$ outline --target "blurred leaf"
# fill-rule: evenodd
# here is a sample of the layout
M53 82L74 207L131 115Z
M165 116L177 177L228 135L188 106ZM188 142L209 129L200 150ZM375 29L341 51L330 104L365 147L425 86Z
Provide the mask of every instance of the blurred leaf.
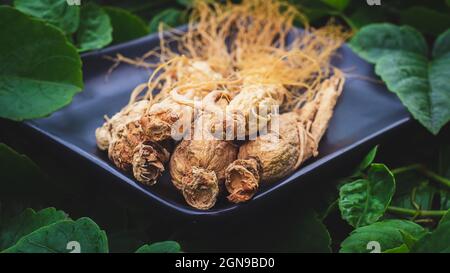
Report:
M432 232L424 236L419 240L414 245L411 250L411 252L420 253L450 253L450 211L449 209L439 223L438 227Z
M305 14L309 21L312 22L316 21L324 17L329 15L331 13L336 11L322 1L312 0L303 0L301 1L293 0L288 1L290 2L298 7L301 12ZM300 23L302 22L298 22L296 23Z
M370 225L358 228L353 231L348 238L342 242L340 252L343 253L366 253L371 251L367 247L370 242L378 242L381 248L381 252L385 252L397 248L401 247L400 249L404 250L403 244L406 244L402 233L410 235L413 238L421 238L427 233L425 229L419 225L413 222L404 220L387 220L374 223Z
M166 241L164 242L159 242L148 245L147 244L142 246L137 250L136 249L136 253L182 253L181 248L179 244L177 242L173 241Z
M40 228L54 223L59 221L68 219L67 215L62 211L58 211L54 208L47 208L36 212L32 209L29 208L13 219L7 223L2 223L2 226L0 236L0 251L12 246L22 237L27 235L36 230Z
M377 23L387 21L386 11L383 9L374 6L369 9L370 8L362 8L358 9L349 16L349 18L356 29L358 29L366 25L373 23Z
M70 6L67 4L66 0L38 0L40 1L32 0L14 0L14 4L17 9L27 14L40 18L53 25L59 28L64 32L68 34L73 33L76 31L79 25L79 16L80 11L79 7L74 5Z
M123 9L112 7L104 7L110 18L113 29L113 43L117 44L138 38L147 35L149 32L148 28L143 20L139 17Z
M431 185L428 180L424 178L417 173L413 171L411 172L401 173L395 176L396 184L396 191L392 203L393 206L401 207L411 209L417 209L412 205L413 200L422 210L431 210L433 203L433 199L436 193L437 193L437 189ZM414 200L411 198L414 197Z
M185 7L189 7L188 8L193 6L195 0L176 0L177 3Z
M45 180L45 176L36 164L25 155L21 155L3 143L0 143L0 198L14 196L22 192L36 193L36 189L38 189L41 182Z
M262 212L240 221L234 221L228 225L226 229L223 229L223 224L218 223L214 225L205 225L191 224L186 227L181 228L183 233L177 235L176 241L180 242L186 252L231 252L237 248L241 251L250 252L274 252L317 253L332 252L330 247L331 241L330 234L325 226L318 218L315 212L306 204L294 204L302 208L295 213ZM211 230L220 230L220 236ZM286 200L290 205L292 200Z
M160 23L163 23L171 27L175 27L185 22L183 11L178 10L173 8L168 8L159 13L153 17L149 25L150 32L157 32L159 27Z
M289 226L279 227L280 235L274 236L278 243L274 242L274 251L279 252L321 253L327 253L331 252L331 237L326 227L318 217L316 213L312 210L308 210L305 214L300 217L298 216ZM270 251L271 247L267 247L266 251Z
M343 185L340 189L339 206L342 216L349 224L356 228L374 223L381 217L383 216L390 202L395 191L395 181L392 174L386 166L382 164L372 164L368 171L368 176L364 179L360 179Z
M102 48L112 42L112 33L113 29L108 15L102 8L97 5L91 3L86 5L81 8L80 17L80 26L77 32L77 45L80 52L98 49Z
M0 116L14 120L32 119L46 116L70 103L74 95L82 90L83 86L80 57L76 50L67 40L61 31L41 21L26 15L11 7L3 6L0 11Z
M437 11L426 7L419 6L415 6L401 11L400 16L400 20L401 24L409 25L416 28L423 33L430 34L436 36L438 35L450 27L450 14Z
M448 145L442 145L439 150L438 159L438 173L443 176L450 179L450 145L446 144ZM448 37L450 38L450 34Z
M450 209L450 192L448 191L441 190L440 193L440 209L442 210L446 210Z
M79 244L81 253L104 253L108 252L108 242L105 232L100 229L95 222L88 218L81 218L76 221L68 220L63 220L38 229L35 231L23 237L13 246L3 251L6 253L67 253L71 251L70 242L75 242Z
M320 0L325 3L331 7L341 12L345 10L349 4L350 2L350 0Z
M442 145L440 148L438 158L438 173L443 176L450 179L450 145L446 144L448 145ZM442 189L440 192L440 209L442 210L446 210L450 209L450 191Z

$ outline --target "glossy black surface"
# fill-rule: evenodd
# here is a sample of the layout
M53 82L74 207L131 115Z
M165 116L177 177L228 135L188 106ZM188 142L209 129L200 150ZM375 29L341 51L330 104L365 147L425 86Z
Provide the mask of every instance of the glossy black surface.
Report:
M349 74L344 89L328 129L320 144L319 156L309 161L292 175L275 183L263 186L251 202L239 205L231 204L222 196L214 208L208 211L200 211L187 206L182 197L171 184L168 174L164 175L158 184L149 188L136 183L132 177L117 170L108 160L106 154L96 148L94 130L102 124L104 114L111 116L122 108L128 101L130 92L136 85L147 81L150 71L127 65L120 65L108 76L108 72L113 63L104 57L120 53L129 57L137 57L158 45L158 37L153 35L82 56L85 87L84 91L77 95L69 106L53 114L47 118L26 122L26 126L49 140L54 149L60 149L61 157L70 152L72 158L75 153L76 160L85 160L99 172L106 172L112 175L111 183L124 183L137 194L143 194L151 206L163 207L189 215L219 215L229 212L238 212L245 209L257 209L259 202L281 202L284 194L293 194L300 189L299 185L332 169L349 168L348 159L357 154L361 155L369 146L377 142L381 136L385 136L406 124L410 120L410 116L395 95L387 90L385 86L365 78L376 79L372 66L358 57L346 46L340 49L339 56L334 63Z

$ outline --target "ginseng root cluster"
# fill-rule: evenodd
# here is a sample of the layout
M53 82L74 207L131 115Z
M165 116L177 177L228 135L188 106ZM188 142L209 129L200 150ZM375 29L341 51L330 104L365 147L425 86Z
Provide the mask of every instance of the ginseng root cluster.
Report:
M343 73L330 64L333 55L350 34L342 28L332 23L318 29L311 28L298 10L286 2L274 0L244 0L239 5L229 2L222 4L205 1L196 1L192 9L187 31L182 32L160 28L160 47L135 60L117 54L114 60L152 69L153 73L147 82L138 86L132 91L129 103L119 112L104 122L95 132L98 148L107 152L112 163L122 171L132 173L138 182L148 186L156 185L162 174L168 169L174 187L190 206L203 210L212 208L220 196L226 196L230 202L237 203L250 200L264 183L275 183L293 172L308 159L318 154L318 146L333 115L333 110L343 89L344 79ZM293 26L294 19L303 22L303 31L296 30ZM160 62L152 62L156 57Z

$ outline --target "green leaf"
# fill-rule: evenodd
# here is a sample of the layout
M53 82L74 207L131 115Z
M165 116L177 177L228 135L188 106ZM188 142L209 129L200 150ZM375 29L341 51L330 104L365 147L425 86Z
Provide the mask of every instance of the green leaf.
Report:
M438 167L438 173L443 176L450 179L450 144L445 144L447 145L442 145L439 150L438 157L438 164L437 169Z
M412 28L407 26L397 26L386 23L380 24L372 24L364 27L354 36L350 42L350 47L360 56L368 62L375 63L382 57L391 55L392 53L405 52L415 53L419 55L424 55L428 54L428 47L426 42L422 35L419 32Z
M450 31L443 33L436 41L433 51L433 60L429 60L427 56L427 46L422 35L414 29L405 26L401 27L389 24L374 24L365 27L352 39L351 46L353 50L366 60L376 63L375 71L383 80L389 89L395 93L415 118L433 134L437 134L440 130L450 119L450 87L447 82L450 77Z
M404 242L408 248L409 249L411 249L414 244L420 239L415 237L409 233L402 230L400 230L400 232L402 236Z
M142 246L137 250L136 249L136 253L182 253L181 248L179 244L177 242L173 241L165 241L163 242L159 242L148 245L147 244Z
M0 8L0 117L18 120L37 118L46 116L71 102L73 96L83 88L81 66L81 61L77 50L70 44L62 33L54 27L47 25L43 22L29 17L12 8L4 6Z
M63 220L38 229L31 233L23 237L13 246L3 251L6 253L69 253L72 249L70 246L71 242L75 242L79 244L81 253L104 253L108 252L108 244L105 232L100 229L95 222L88 218L81 218L76 221L68 220Z
M193 6L195 1L196 0L176 0L177 3L185 7L189 8Z
M431 233L424 236L415 243L410 252L421 253L450 253L450 210L448 210L439 223L438 227Z
M326 3L326 4L335 9L342 12L343 11L346 9L350 2L350 0L322 0L322 2Z
M32 0L14 0L14 4L16 8L22 12L36 17L42 19L47 22L59 28L64 32L68 34L74 33L78 29L80 18L79 20L79 15L80 11L79 7L74 5L69 6L65 0L38 0L40 1Z
M382 252L384 253L409 253L410 251L410 250L406 244L403 244L399 246L391 249L389 249L385 251Z
M354 26L359 29L360 28L364 26L369 24L382 22L387 21L387 17L386 12L385 10L378 8L372 7L370 8L360 8L350 15L349 18Z
M427 179L422 177L418 173L414 171L402 173L395 175L396 187L396 191L393 199L391 204L394 206L399 207L410 209L417 209L413 204L413 202L417 205L423 210L431 210L432 208L434 196L436 195L437 189L431 185Z
M314 22L319 20L325 17L326 16L333 15L337 15L335 14L339 12L338 11L323 1L311 0L305 0L299 1L291 0L290 2L297 5L299 9L300 10L304 13L310 22ZM298 26L303 27L302 21L300 20L295 20L295 24Z
M440 193L440 209L442 210L446 210L450 209L450 192L448 191L441 190Z
M343 218L351 225L356 228L374 223L381 217L383 216L390 202L395 191L395 181L393 175L385 165L381 164L372 164L368 171L368 175L366 179L361 179L345 184L340 188L339 207Z
M14 196L19 193L27 192L36 194L36 190L38 190L40 182L44 181L46 177L37 165L31 160L27 156L19 154L8 146L0 142L0 198L6 198L4 197ZM33 184L29 182L33 180Z
M425 40L421 34L412 28L407 26L401 26L401 27L386 23L379 24L373 24L363 27L352 39L349 46L360 56L371 63L375 63L384 56L399 52L406 52L415 53L419 55L426 55L428 51L428 48Z
M168 26L173 27L177 26L183 23L184 22L183 15L184 15L183 11L178 10L173 8L168 8L153 17L149 25L150 32L157 32L159 27L160 23L163 23Z
M26 156L18 153L3 143L0 143L0 225L3 225L22 212L28 207L44 207L49 206L42 200L50 200L53 193L47 178L38 166Z
M373 148L369 152L362 161L357 168L358 171L362 171L368 168L372 163L376 156L378 149L378 145Z
M235 251L238 245L239 251L250 252L261 252L304 253L328 253L332 251L330 247L331 241L330 234L325 226L318 218L315 212L309 205L309 203L303 203L304 200L285 200L289 207L302 208L299 210L293 210L292 213L280 213L264 211L259 212L253 217L232 223L225 229L221 231L221 235L217 236L216 232L211 232L212 225L203 225L193 224L183 229L182 233L178 233L175 239L183 245L183 249L187 252L230 252Z
M393 219L374 223L370 225L358 228L353 231L348 238L347 238L342 242L340 252L345 253L365 253L370 252L367 246L370 242L378 242L381 248L381 252L387 252L390 250L401 247L405 242L402 233L407 234L414 238L421 238L428 232L419 225L410 221ZM404 250L404 247L400 248Z
M271 248L276 252L316 253L331 253L331 239L330 234L326 227L319 218L317 214L311 209L307 209L309 210L302 215L296 215L296 219L292 219L286 220L285 224L278 226L279 235L273 237L279 242L273 242L270 247L266 246L265 251L270 251ZM258 238L263 238L270 230L266 228L258 234L262 235ZM263 242L267 240L262 240Z
M438 155L438 163L437 170L439 174L445 177L450 179L450 145L446 144L441 146ZM441 189L439 193L440 197L440 209L442 210L446 210L450 209L450 190Z
M47 208L36 212L32 209L28 208L21 214L14 218L8 223L2 226L0 237L0 250L2 250L12 246L22 237L27 235L36 230L40 228L54 223L59 221L68 219L66 214L62 211L58 211L54 208Z
M112 33L113 29L108 15L102 8L97 5L91 3L86 5L81 8L80 17L80 26L77 33L77 46L81 52L86 51L98 49L102 48L112 42Z
M382 58L377 64L375 71L383 80L391 91L395 92L402 102L416 119L432 133L437 134L441 128L450 120L450 87L447 82L450 77L450 54L431 62L424 56L411 53L402 52L398 52Z
M148 28L145 22L139 17L123 9L114 7L106 7L104 8L110 17L113 28L113 43L117 44L138 38L147 35L149 32Z
M426 7L418 6L414 6L400 12L400 20L401 24L408 25L417 28L420 32L436 36L438 35L450 27L450 15L447 13L437 11Z

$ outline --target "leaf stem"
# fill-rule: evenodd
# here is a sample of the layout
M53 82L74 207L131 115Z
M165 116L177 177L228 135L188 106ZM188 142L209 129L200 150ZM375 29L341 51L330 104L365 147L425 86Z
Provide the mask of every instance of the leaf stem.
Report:
M409 171L414 170L420 171L422 174L435 181L438 182L443 185L450 188L450 179L448 179L428 169L424 166L421 164L413 164L411 165L410 165L398 168L392 170L392 173L395 175Z
M411 164L413 165L409 165L401 167L394 169L391 170L392 174L396 175L399 174L413 170L417 170L423 167L421 164Z
M387 210L390 213L403 215L415 217L440 217L444 216L447 211L443 210L418 210L402 208L401 207L389 206Z
M432 179L436 181L437 182L441 183L441 184L450 188L450 180L431 171L425 168L424 168L420 170L423 174Z

